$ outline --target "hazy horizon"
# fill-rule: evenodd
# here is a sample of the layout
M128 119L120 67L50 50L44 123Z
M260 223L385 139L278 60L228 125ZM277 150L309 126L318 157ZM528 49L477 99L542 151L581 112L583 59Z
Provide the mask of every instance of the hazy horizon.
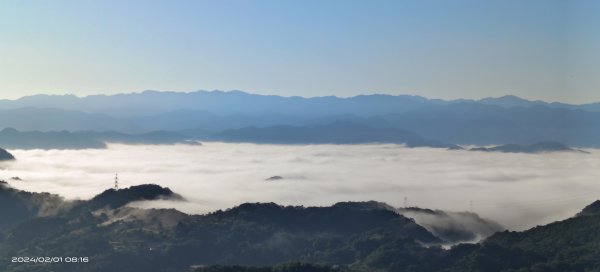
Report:
M54 1L50 4L28 1L4 2L0 4L0 24L2 31L0 42L0 92L3 97L15 97L37 93L58 94L68 92L80 95L118 93L129 90L189 90L197 88L249 90L256 93L289 96L349 96L379 92L394 94L406 93L445 99L490 97L513 94L526 98L573 103L600 101L600 82L594 73L598 67L600 37L597 33L599 2L586 0L564 1L477 1L469 0L447 1L379 1L375 3L362 1L307 1L303 2L266 0L246 2L199 1L152 2L143 1Z
M148 90L107 93L78 94L69 92L61 93L34 93L26 95L11 97L4 97L0 93L0 100L16 101L24 98L38 96L74 96L78 98L83 98L97 96L113 96L139 94L147 92L172 93L185 94L200 92L222 92L226 93L239 92L255 95L264 96L274 96L287 98L296 97L307 98L305 99L324 97L351 98L359 96L379 95L400 96L408 96L419 97L431 100L442 100L446 101L461 100L471 100L476 101L491 98L516 97L530 101L539 101L549 103L561 103L575 105L579 105L600 103L600 99L597 101L589 101L582 103L572 103L564 101L546 100L539 98L532 98L511 93L495 96L462 97L451 98L433 97L429 97L414 93L393 93L379 92L363 93L352 95L317 95L313 96L305 95L282 95L257 92L235 89L227 90L215 89L211 90L201 89L189 91Z

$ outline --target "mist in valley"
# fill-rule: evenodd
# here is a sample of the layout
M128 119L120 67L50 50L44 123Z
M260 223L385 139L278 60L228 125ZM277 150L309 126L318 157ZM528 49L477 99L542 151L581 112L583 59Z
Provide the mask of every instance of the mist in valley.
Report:
M133 206L148 208L175 208L187 213L201 214L238 205L245 202L273 202L284 205L322 206L342 201L360 201L375 200L403 208L405 197L409 206L458 212L471 210L483 217L495 220L508 229L519 230L571 217L592 201L600 198L600 171L600 152L590 149L590 154L570 153L521 154L459 151L430 148L406 148L400 145L384 144L356 145L266 145L207 142L200 146L176 145L131 145L109 144L108 149L64 150L8 150L18 158L15 162L3 163L0 178L9 182L13 187L29 191L56 193L68 199L88 199L113 186L114 173L118 173L121 187L149 183L165 186L182 195L187 201L158 201L133 203Z

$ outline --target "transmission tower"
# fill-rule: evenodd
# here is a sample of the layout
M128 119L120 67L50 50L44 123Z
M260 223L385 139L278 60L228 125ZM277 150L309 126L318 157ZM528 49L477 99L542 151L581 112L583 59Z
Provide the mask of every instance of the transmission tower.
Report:
M115 174L114 185L114 189L117 190L119 189L118 178L118 174Z

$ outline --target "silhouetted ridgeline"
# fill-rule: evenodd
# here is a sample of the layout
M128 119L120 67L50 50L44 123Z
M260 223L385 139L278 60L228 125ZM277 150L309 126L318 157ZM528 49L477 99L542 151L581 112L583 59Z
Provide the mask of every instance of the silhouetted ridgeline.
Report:
M34 131L22 132L11 128L7 128L0 131L0 145L10 148L17 149L75 149L98 148L106 148L107 141L113 143L136 144L179 144L198 145L199 143L194 141L190 141L188 136L173 132L157 131L140 134L128 134L116 132L104 132L82 131L77 132L61 131L57 132L53 131L47 132Z
M359 113L363 116L380 115L405 112L431 105L448 105L460 103L474 103L506 108L519 107L544 106L549 108L592 111L600 111L600 103L577 105L561 103L549 103L542 101L531 101L508 95L496 98L487 98L479 100L463 99L452 100L428 99L420 96L408 95L388 95L382 94L362 95L346 98L331 96L310 98L252 94L240 91L200 91L188 93L174 92L146 91L141 93L136 93L109 95L93 95L79 98L73 95L37 95L24 97L16 100L0 100L0 109L6 110L24 108L51 108L72 111L78 111L94 114L104 114L118 117L147 116L184 109L189 110L201 110L221 115L242 114L255 114L259 115L284 113L292 115L309 115L316 116Z
M461 149L457 146L438 141L428 140L414 133L392 128L377 128L361 124L337 122L331 124L307 127L279 126L264 128L253 127L209 133L197 136L174 132L158 131L134 135L115 132L95 132L91 131L73 132L64 131L58 132L20 132L14 129L5 129L0 132L0 144L10 148L29 149L39 148L44 149L65 149L106 148L106 142L132 144L178 144L199 145L198 140L206 140L230 142L243 142L271 144L353 144L376 143L389 143L404 144L408 147L433 147L438 148Z
M135 201L154 200L159 199L182 200L184 198L173 192L168 188L164 188L160 186L152 184L145 184L123 189L109 189L96 196L90 200L88 205L98 208L101 208L107 206L111 208L118 208Z
M391 143L404 144L408 147L434 147L456 149L461 149L458 146L437 141L428 140L412 132L391 128L377 128L362 124L345 122L336 122L331 124L305 127L287 126L278 126L263 128L251 127L233 130L227 130L214 135L215 140L234 142L270 143L281 144L352 144L375 143Z
M576 217L522 232L498 232L479 244L461 244L444 251L439 245L444 242L436 235L414 221L400 214L391 206L376 202L342 202L329 207L282 206L271 203L248 203L226 210L203 215L187 215L175 210L154 209L146 210L128 207L127 202L166 198L180 199L169 189L154 185L142 185L120 190L108 190L88 201L66 201L55 195L24 192L10 188L5 183L0 186L0 271L7 271L138 271L311 271L584 271L594 271L599 267L600 237L600 215L596 212L593 204ZM489 224L472 213L457 217L448 212L410 208L399 210L404 213L422 213L437 216L441 219L436 234L444 233L444 220L450 220L449 230L456 229L456 224L469 227ZM90 263L11 263L11 256L88 256Z
M577 214L577 216L594 215L600 215L600 200L598 200L585 207L581 212Z
M505 230L501 225L491 220L479 217L477 214L469 212L450 212L438 210L424 209L416 207L411 207L407 208L401 208L397 209L399 213L407 217L412 218L420 225L424 227L433 234L448 243L454 243L476 241L489 236L497 232Z
M145 144L173 144L200 145L199 141L243 142L266 144L352 144L385 143L402 144L408 147L423 147L444 148L456 150L462 149L462 147L452 144L426 139L417 134L411 132L393 128L380 128L357 123L341 122L336 122L330 124L304 127L288 126L279 126L260 128L254 127L226 130L222 132L190 131L175 132L157 131L141 134L128 134L116 132L96 132L90 131L70 132L66 131L54 132L41 132L37 131L21 132L14 129L4 129L0 131L0 145L15 149L68 149L107 148L106 143ZM481 147L468 149L474 151L522 153L566 152L589 153L582 150L571 148L563 144L554 142L541 142L527 145L510 144L491 147ZM6 153L4 158L10 158ZM0 150L0 160L2 155Z
M567 152L588 153L588 152L581 150L571 148L563 144L554 142L543 142L539 143L525 145L511 144L492 147L483 147L473 148L469 150L474 151L497 152L510 153L529 153L533 154L537 153L560 152Z
M255 95L237 91L229 92L205 92L181 93L148 91L139 94L102 95L80 98L73 96L33 96L15 100L0 100L0 127L10 127L23 131L113 131L136 135L154 131L176 132L189 137L217 137L219 133L228 130L222 137L238 141L241 133L255 133L248 128L261 129L260 133L271 133L276 128L305 133L319 126L327 126L339 122L360 124L379 129L387 129L386 135L395 130L417 134L426 139L450 144L471 145L500 145L516 143L558 142L577 147L600 147L600 104L574 105L525 100L512 96L474 100L461 99L449 101L425 98L417 96L363 95L349 98L329 97L304 98ZM340 142L356 141L356 138L340 138ZM282 142L292 141L293 137L289 139L270 139ZM378 135L373 141L390 137Z
M4 149L0 148L0 161L6 161L15 160L15 157L10 153Z

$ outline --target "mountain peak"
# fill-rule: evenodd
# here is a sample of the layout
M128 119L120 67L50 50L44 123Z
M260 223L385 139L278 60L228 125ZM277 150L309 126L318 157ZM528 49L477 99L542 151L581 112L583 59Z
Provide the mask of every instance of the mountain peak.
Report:
M506 95L499 97L490 97L478 100L477 102L489 105L493 105L510 108L511 107L527 107L535 105L546 105L546 102L538 101L532 101L513 95Z
M575 216L592 215L600 215L600 200L596 200L596 201L587 206L579 213Z
M4 149L0 148L0 161L10 161L15 160L15 157L10 153Z
M183 200L183 197L171 191L168 187L164 187L154 184L144 184L142 185L133 186L123 189L109 189L94 197L90 202L95 207L109 206L112 208L118 208L132 202L137 201L164 199Z

